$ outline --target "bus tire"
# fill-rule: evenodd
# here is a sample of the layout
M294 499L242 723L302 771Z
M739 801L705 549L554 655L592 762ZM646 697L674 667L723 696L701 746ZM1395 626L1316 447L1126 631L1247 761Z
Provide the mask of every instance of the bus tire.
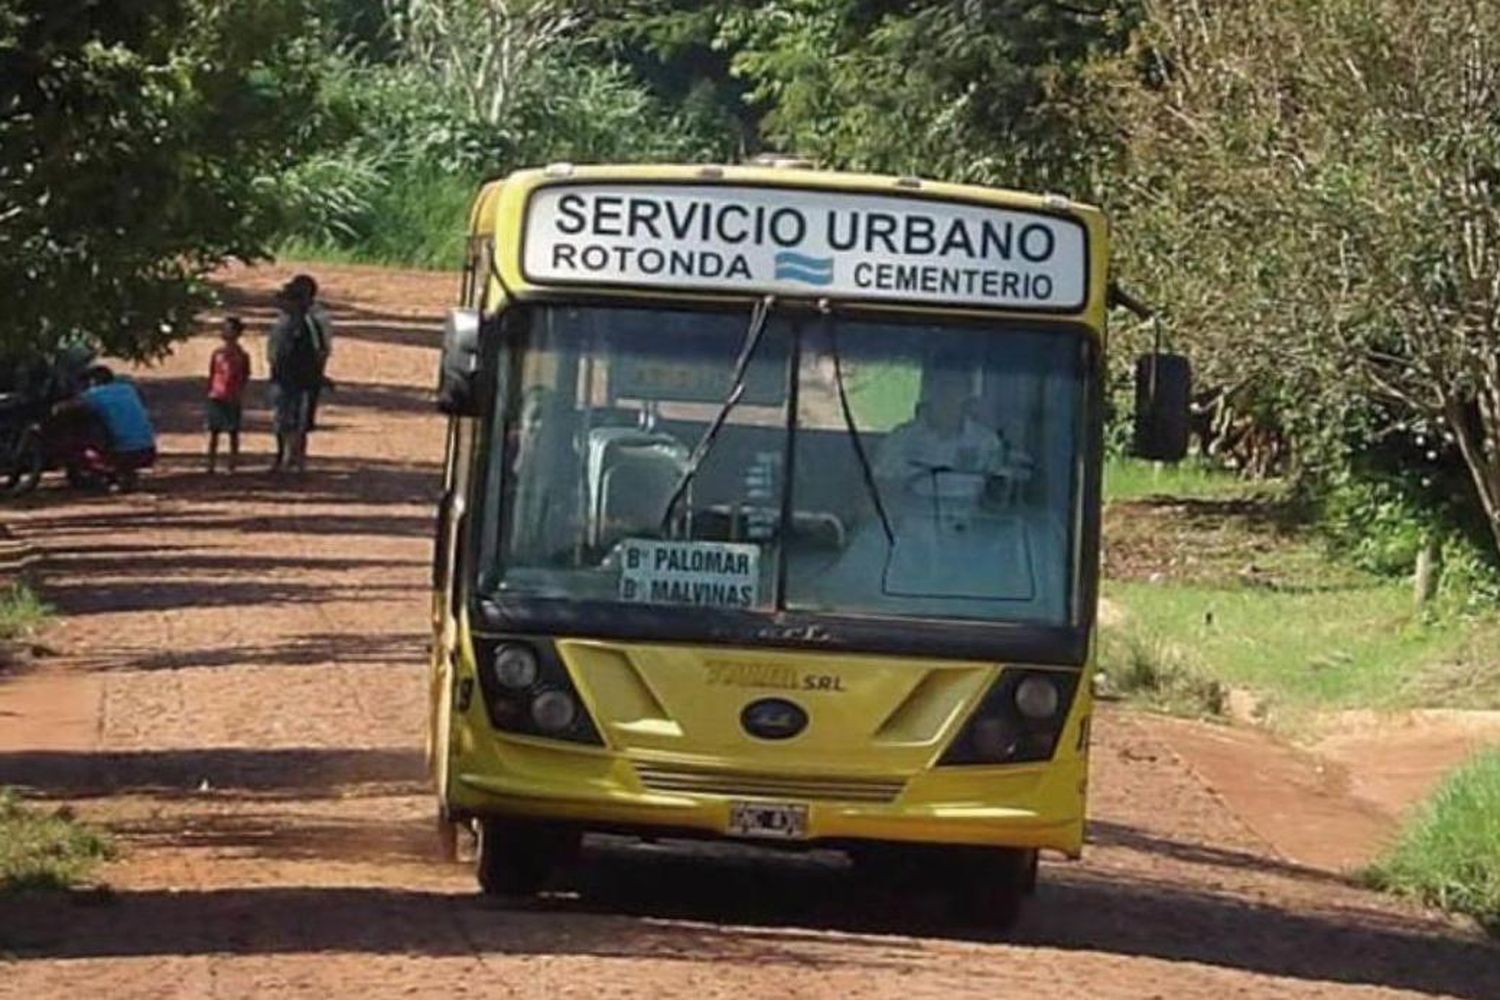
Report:
M533 896L544 887L555 870L576 851L581 838L576 830L541 822L491 817L478 821L476 872L480 888L486 895L505 896Z
M969 859L963 881L955 885L957 917L964 922L996 930L1008 930L1018 921L1025 898L1035 892L1038 852L1032 849L999 848L985 850Z

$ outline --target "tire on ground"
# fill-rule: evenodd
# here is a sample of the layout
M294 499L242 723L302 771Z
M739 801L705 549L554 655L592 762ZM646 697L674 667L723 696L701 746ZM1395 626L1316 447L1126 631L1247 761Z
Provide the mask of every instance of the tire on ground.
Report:
M582 837L576 829L556 824L507 818L490 817L478 821L476 874L481 889L486 895L530 896L544 888L554 871L577 852Z
M1035 892L1039 854L1032 849L994 848L973 850L960 859L953 872L954 916L960 921L997 930L1010 929L1019 919L1025 898Z

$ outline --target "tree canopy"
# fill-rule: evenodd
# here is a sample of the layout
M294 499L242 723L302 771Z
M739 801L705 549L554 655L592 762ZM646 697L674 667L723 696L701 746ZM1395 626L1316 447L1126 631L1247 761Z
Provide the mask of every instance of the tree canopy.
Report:
M1417 6L1395 0L1272 0L1248 6L1182 5L1152 0L1129 54L1095 67L1093 104L1110 116L1121 158L1100 166L1098 191L1119 217L1121 266L1158 301L1211 379L1248 382L1298 440L1310 472L1328 473L1377 449L1405 442L1397 463L1433 494L1453 488L1439 470L1465 467L1489 528L1500 545L1500 134L1500 4L1443 0Z
M6 293L9 314L0 334L0 354L13 354L83 335L117 356L144 358L160 354L188 330L205 296L202 277L227 258L263 256L281 221L270 179L303 156L317 132L319 37L312 9L301 0L138 0L106 4L81 0L6 0L0 10L0 229L0 286Z

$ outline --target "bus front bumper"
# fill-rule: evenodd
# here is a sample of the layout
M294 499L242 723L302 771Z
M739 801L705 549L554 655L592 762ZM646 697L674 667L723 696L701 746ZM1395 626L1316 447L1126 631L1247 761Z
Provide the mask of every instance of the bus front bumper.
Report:
M859 840L941 843L1047 849L1075 858L1082 852L1085 762L1081 760L1020 767L940 768L886 782L900 789L886 801L847 801L763 790L750 794L669 790L649 787L639 775L653 766L609 754L580 754L528 748L518 755L508 753L505 768L485 771L457 770L448 797L449 812L456 816L505 815L574 823L586 829L624 829L683 835L731 838L731 808L741 801L806 807L806 835L792 842L808 843Z

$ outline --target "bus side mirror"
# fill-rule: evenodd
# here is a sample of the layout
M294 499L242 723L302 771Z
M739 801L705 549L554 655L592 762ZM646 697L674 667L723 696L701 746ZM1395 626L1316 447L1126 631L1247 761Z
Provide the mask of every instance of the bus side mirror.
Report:
M483 366L480 335L481 323L479 310L454 308L448 311L444 327L437 394L437 409L446 414L456 416L478 416L482 412Z
M1155 461L1180 462L1187 454L1190 421L1191 371L1188 359L1182 355L1167 353L1150 353L1137 358L1135 370L1135 403L1133 453L1138 457Z

